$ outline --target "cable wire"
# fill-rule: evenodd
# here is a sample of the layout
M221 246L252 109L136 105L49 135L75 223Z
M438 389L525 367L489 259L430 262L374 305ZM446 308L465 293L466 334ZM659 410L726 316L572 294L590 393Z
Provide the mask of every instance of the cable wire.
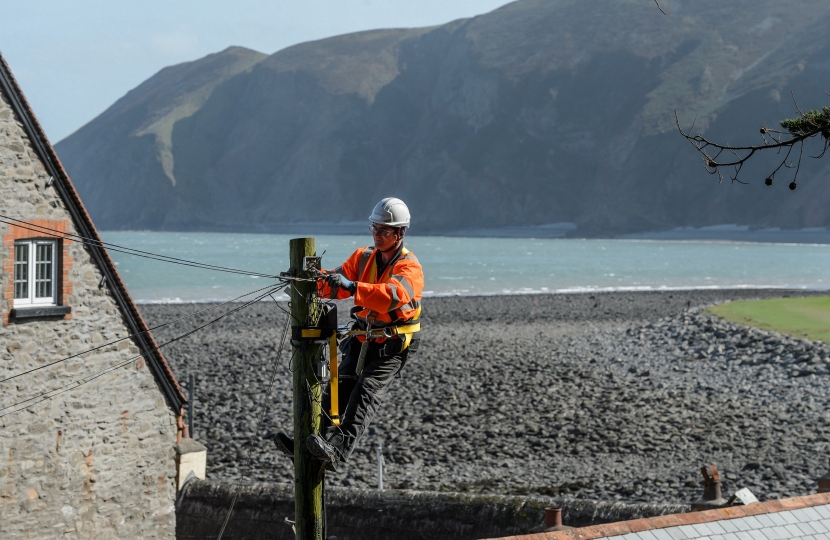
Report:
M40 394L31 398L0 408L0 412L7 411L0 415L1 418L42 402L48 400L57 395L81 386L98 378L109 372L125 366L131 363L135 360L149 354L150 350L134 356L127 360L116 365L94 373L89 376L80 378L65 385ZM249 306L268 296L271 292L267 292L254 299L225 313L214 319L194 329L155 347L151 351L158 350L165 346L185 338L224 318ZM26 404L28 405L12 411L7 410Z
M11 376L4 379L0 379L0 384L33 372L38 371L100 349L149 332L181 321L239 300L243 298L267 289L272 289L274 285L270 285L245 294L244 294L233 299L198 311L171 321L155 326L134 334L130 334L124 337L92 348L52 362ZM282 284L278 290L282 290L284 286ZM270 295L277 291L269 291Z
M204 269L265 278L284 280L300 280L300 278L293 278L243 270L173 257L140 250L85 237L72 233L60 231L0 214L0 222L43 234L47 233L51 236L59 238L77 239L85 244L97 247L104 247L108 250L161 261Z

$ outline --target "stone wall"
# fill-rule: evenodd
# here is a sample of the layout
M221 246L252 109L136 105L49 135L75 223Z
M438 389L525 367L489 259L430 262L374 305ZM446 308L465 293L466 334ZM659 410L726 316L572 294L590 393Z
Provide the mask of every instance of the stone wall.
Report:
M350 488L328 488L326 492L326 534L341 540L418 540L439 539L468 540L524 534L542 524L545 506L562 506L564 523L573 526L585 526L689 511L688 505L668 504L608 503L574 499L486 495L400 490L374 490ZM192 480L186 484L177 502L177 540L214 540L221 529L235 494L236 501L224 535L235 540L290 540L294 538L291 527L285 523L285 519L294 520L294 484L271 484L261 483L238 486L224 482Z
M106 539L173 538L175 533L175 417L144 360L139 359L82 385L13 413L17 407L0 411L0 473L0 539ZM61 288L72 317L12 320L0 325L0 380L128 335L126 322L106 287L98 289L102 275L82 243L63 241L72 265L63 264L70 287ZM69 214L53 187L47 187L48 177L4 95L0 101L0 214L27 221L66 222L69 232L76 233ZM0 384L0 407L6 407L124 362L140 353L133 340L127 340ZM7 263L12 251L4 247L0 252L3 271L0 275L0 290L6 291L12 278ZM9 298L0 299L0 308L5 318L13 306ZM10 227L0 222L0 237L11 235Z

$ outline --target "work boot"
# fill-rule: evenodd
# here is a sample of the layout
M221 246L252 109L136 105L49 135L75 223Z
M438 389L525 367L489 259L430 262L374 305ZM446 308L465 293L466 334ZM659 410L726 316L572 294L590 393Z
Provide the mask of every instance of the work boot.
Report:
M339 460L337 453L334 447L320 435L310 435L306 440L306 446L310 453L317 459L326 463L326 469L336 473Z
M290 457L293 463L294 455L294 440L283 432L279 432L275 433L270 433L262 437L267 440L272 440L277 449Z

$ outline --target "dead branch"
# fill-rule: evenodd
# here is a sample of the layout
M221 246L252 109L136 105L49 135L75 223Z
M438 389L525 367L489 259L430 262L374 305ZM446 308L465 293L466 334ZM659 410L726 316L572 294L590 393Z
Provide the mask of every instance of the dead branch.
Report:
M701 135L692 135L694 122L688 132L682 130L676 110L675 119L679 131L695 148L702 156L705 170L711 174L717 174L721 183L724 179L723 168L732 169L729 177L732 182L745 183L738 178L744 164L757 153L774 149L779 154L786 150L778 166L765 178L766 186L772 185L775 176L782 168L795 169L789 187L792 190L796 189L796 182L803 156L804 141L820 134L823 140L823 149L817 156L809 156L817 159L823 157L830 146L830 107L825 107L821 110L801 111L796 102L797 118L780 121L783 130L772 129L763 124L760 130L763 145L735 146L730 144L726 140L724 144L714 142ZM796 163L790 163L789 159L793 150L798 145L800 149Z

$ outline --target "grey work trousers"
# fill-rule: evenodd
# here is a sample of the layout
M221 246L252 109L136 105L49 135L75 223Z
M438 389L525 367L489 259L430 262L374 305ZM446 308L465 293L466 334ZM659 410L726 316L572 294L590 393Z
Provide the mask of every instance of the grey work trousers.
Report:
M343 355L339 368L338 404L341 422L340 426L333 426L326 416L324 436L335 449L343 462L347 460L378 410L390 384L397 373L402 369L411 353L411 348L397 354L385 355L385 344L370 342L362 373L357 375L356 370L361 344L356 338L350 337L340 345ZM323 397L322 405L326 414L330 409L330 397L328 388ZM389 345L388 349L400 348L400 340L386 340Z

